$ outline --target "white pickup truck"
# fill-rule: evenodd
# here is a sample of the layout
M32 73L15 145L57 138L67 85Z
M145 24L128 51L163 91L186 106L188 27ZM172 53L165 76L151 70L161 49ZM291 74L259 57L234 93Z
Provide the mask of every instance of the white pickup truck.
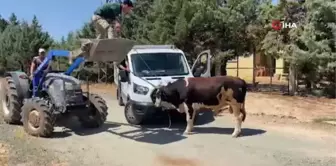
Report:
M117 96L119 105L125 106L125 117L128 123L136 125L140 124L147 118L151 118L156 116L151 116L160 109L154 106L151 95L156 86L161 85L165 85L170 82L183 78L194 77L193 73L195 72L197 64L200 63L201 58L206 60L206 66L203 71L197 77L210 77L210 62L211 56L209 50L201 52L198 56L192 67L190 68L184 53L182 50L176 48L172 45L135 45L128 53L126 57L128 61L130 72L120 70L115 66L114 80L117 85Z

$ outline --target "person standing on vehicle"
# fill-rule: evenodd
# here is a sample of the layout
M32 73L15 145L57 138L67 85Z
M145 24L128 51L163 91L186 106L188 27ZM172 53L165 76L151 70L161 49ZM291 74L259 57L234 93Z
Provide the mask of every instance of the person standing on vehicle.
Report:
M124 70L129 72L130 70L129 71L128 61L126 57L123 61L118 64L118 66L120 70Z
M97 39L101 39L108 38L108 39L115 38L114 31L119 32L121 27L120 23L117 21L117 17L122 13L127 14L130 12L133 7L133 4L131 0L123 0L123 2L119 3L107 3L97 9L92 17L92 21L95 27L97 34Z
M45 52L46 52L44 48L40 48L38 51L38 56L35 56L32 61L30 68L30 79L34 78L33 77L33 75L36 70L43 61L45 58ZM48 67L47 65L45 68L42 69L44 70L48 69Z

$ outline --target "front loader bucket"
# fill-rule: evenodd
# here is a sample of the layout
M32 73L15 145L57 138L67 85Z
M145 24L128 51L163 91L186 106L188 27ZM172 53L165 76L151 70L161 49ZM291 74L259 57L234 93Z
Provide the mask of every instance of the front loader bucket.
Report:
M72 50L72 54L69 58L73 59L79 56L84 56L86 60L86 61L101 62L120 62L126 58L127 54L130 50L131 50L135 43L134 41L126 39L120 38L117 38L113 39L81 39L82 44L81 49L80 49L73 51Z

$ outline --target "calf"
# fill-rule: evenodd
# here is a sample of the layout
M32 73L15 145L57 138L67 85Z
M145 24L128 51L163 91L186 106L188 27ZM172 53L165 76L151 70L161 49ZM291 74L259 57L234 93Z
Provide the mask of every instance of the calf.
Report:
M220 76L216 77L204 78L200 77L180 79L172 83L168 83L166 86L162 86L155 91L153 95L153 101L156 106L162 106L164 102L169 103L173 105L177 108L180 113L185 112L187 116L187 126L184 132L185 134L189 134L193 128L193 124L196 113L193 108L193 104L201 104L205 106L204 107L213 109L215 115L223 108L228 105L230 106L230 112L233 113L236 120L236 125L234 130L232 134L233 137L237 137L241 131L241 125L244 120L246 116L245 107L245 100L247 85L245 81L237 77L227 76Z

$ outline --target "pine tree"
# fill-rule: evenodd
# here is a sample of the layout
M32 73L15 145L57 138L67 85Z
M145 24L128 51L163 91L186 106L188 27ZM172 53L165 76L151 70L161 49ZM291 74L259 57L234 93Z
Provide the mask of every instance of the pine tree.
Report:
M53 41L47 32L43 32L41 26L35 16L30 24L26 21L18 22L14 13L9 19L10 24L6 28L0 35L0 61L7 70L23 70L23 71L27 70L30 64L32 57L36 55L39 48L43 47L47 50Z
M8 24L9 24L7 20L1 17L1 14L0 16L0 33L5 29Z
M290 46L293 53L293 57L292 58L298 68L302 74L306 76L307 89L316 89L317 84L321 84L322 87L321 81L326 81L330 83L324 88L326 88L325 92L332 96L335 96L335 89L336 51L335 41L336 31L336 6L334 5L334 1L330 0L326 1L318 0L311 0L313 1L308 1L305 5L307 9L307 15L303 27L294 31L294 29L292 35L298 35L296 42L291 45Z

